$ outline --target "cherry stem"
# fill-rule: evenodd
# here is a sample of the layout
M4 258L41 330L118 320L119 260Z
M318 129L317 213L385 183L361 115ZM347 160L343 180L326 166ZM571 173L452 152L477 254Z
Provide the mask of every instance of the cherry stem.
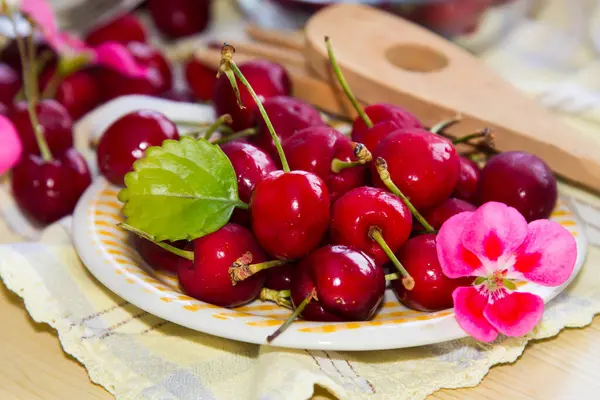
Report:
M53 98L56 94L58 87L63 80L63 77L61 73L55 72L50 79L46 85L42 93L42 98L48 99L49 98Z
M385 275L385 280L388 281L396 280L401 278L401 275L398 273L390 273Z
M373 128L373 123L362 107L361 107L346 81L340 68L334 53L330 38L326 35L325 41L327 48L328 53L332 68L337 78L339 83L358 114L368 128Z
M233 121L231 115L227 114L223 114L215 120L215 122L211 125L209 127L205 132L204 135L204 139L208 141L211 138L215 131L216 131L224 124L231 124Z
M372 155L370 152L362 143L352 142L353 151L355 156L358 160L350 162L351 161L343 161L337 158L332 159L331 168L332 172L336 173L340 173L343 169L354 167L365 164L372 161Z
M222 144L227 142L245 137L253 136L257 134L257 129L255 128L249 128L242 130L232 134L225 136L214 141L212 142L215 144Z
M163 242L156 241L153 236L132 226L125 223L120 223L116 225L125 230L135 234L143 238L172 253L176 255L191 261L194 261L194 253L191 251L183 250L176 247Z
M430 132L436 134L440 134L447 128L461 121L462 120L462 116L461 114L457 114L457 115L449 119L441 121L435 125L430 129Z
M269 269L287 264L288 262L284 260L275 260L254 264L252 264L252 255L250 252L246 252L229 267L228 273L234 286L239 282L243 281L246 279L263 270Z
M286 321L272 334L267 337L267 342L271 342L287 329L291 324L304 310L313 298L316 298L316 289L313 288L311 292L300 304L294 311Z
M402 276L402 282L404 287L408 290L412 290L414 287L414 280L407 271L397 258L394 253L389 247L383 237L382 234L381 228L376 226L372 226L369 230L369 237L376 242L377 242L382 249L397 269Z
M414 217L418 220L425 229L427 233L435 233L436 231L426 220L413 205L407 197L405 196L391 179L390 174L387 168L387 163L382 157L378 157L375 163L376 168L380 178L386 186L392 193L401 198L406 205L409 209Z
M261 101L250 84L246 79L232 58L235 51L234 47L225 43L221 50L221 60L219 69L217 76L219 77L221 73L225 73L231 84L238 100L238 104L241 108L245 108L241 102L241 98L237 84L236 77L240 80L241 83L245 86L255 102L271 136L280 158L282 166L283 172L290 172L290 168L284 152L279 138L275 131L273 126L263 106Z
M273 289L267 288L262 288L258 298L262 301L269 301L274 302L278 305L289 309L293 309L292 304L290 300L291 292L290 290L286 290L278 291Z
M485 128L481 130L481 131L458 138L452 141L453 145L454 144L466 143L473 139L479 138L484 139L489 146L493 146L494 136L490 128Z
M43 129L38 120L36 110L38 99L37 76L36 69L32 66L35 62L35 47L32 35L27 37L27 44L23 39L18 30L14 16L9 6L8 16L11 20L16 39L22 66L22 70L24 90L27 103L30 120L42 158L46 163L54 159L44 136Z

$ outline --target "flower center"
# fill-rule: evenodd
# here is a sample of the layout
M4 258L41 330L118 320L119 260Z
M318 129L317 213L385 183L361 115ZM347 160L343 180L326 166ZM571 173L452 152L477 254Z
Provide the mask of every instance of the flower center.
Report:
M473 284L473 285L478 287L479 291L484 295L488 296L490 300L498 299L503 297L511 291L516 290L517 286L512 280L506 278L508 271L504 269L494 271L491 275L477 278Z

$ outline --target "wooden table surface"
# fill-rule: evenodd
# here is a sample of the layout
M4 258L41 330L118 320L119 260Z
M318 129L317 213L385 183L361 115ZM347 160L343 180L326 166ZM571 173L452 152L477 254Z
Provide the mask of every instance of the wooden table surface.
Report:
M511 399L546 400L595 399L600 391L600 318L596 318L590 327L582 329L567 329L554 338L531 344L520 359L514 364L494 367L480 385L474 388L439 391L430 399ZM82 400L113 398L106 390L90 381L86 371L80 364L62 351L55 331L45 324L36 324L28 315L20 298L0 284L0 313L2 324L0 328L0 400L32 400L36 399L51 400L75 399ZM4 223L0 219L0 243L14 242L20 240L8 231ZM314 398L329 398L323 391Z

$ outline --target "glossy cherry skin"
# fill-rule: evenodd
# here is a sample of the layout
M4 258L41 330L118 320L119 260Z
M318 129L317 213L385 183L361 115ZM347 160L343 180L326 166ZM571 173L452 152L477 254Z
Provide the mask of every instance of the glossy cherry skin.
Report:
M48 146L54 156L58 156L73 146L73 121L65 107L55 100L48 99L40 101L36 107L37 116L44 133ZM39 149L33 129L28 110L27 103L23 101L15 104L8 116L17 130L22 141L24 153L39 154Z
M74 121L78 119L92 110L102 102L102 92L99 86L96 78L90 71L82 70L75 73L65 78L58 86L55 97L57 101L63 105Z
M469 211L476 211L476 206L463 200L453 198L449 198L442 204L423 213L425 219L434 229L439 230L445 221L451 217L462 212ZM415 222L415 229L423 229L421 225L417 222Z
M452 196L462 200L474 203L476 200L476 192L481 170L475 161L461 155L460 160L460 169L459 178L454 189Z
M413 115L401 107L385 103L377 103L365 107L365 113L369 116L374 126L369 129L360 117L356 118L353 123L352 134L352 140L366 146L369 150L373 151L382 139L391 133L399 129L403 129L422 128L420 121Z
M269 118L280 141L284 141L299 131L310 127L327 126L323 120L320 113L311 105L299 99L288 96L277 96L266 99L262 104ZM263 119L259 114L257 109L256 114L256 118L258 122L258 133L254 139L255 143L261 148L268 152L275 161L279 164L279 157L274 144L270 133Z
M491 201L501 202L517 209L528 222L549 217L556 204L557 198L557 185L556 180L551 170L543 160L536 156L526 152L515 151L502 153L494 156L490 159L482 170L477 189L477 197L479 204Z
M229 159L236 173L237 177L239 198L244 202L249 203L256 184L269 174L277 169L274 163L267 153L253 145L248 143L236 141L231 141L220 146ZM246 210L236 208L232 217L233 221L245 226L250 226L250 213Z
M270 173L256 185L251 201L252 228L257 239L262 248L275 258L292 260L301 258L317 247L326 233L330 217L330 200L326 184L317 175L303 171L293 171L286 173L278 170Z
M97 149L97 159L99 169L106 179L116 185L124 185L124 175L132 169L134 161L142 157L148 147L161 145L167 139L179 140L179 134L176 125L159 112L147 110L139 110L128 113L111 124L106 130L100 140Z
M369 233L372 226L380 228L384 239L393 252L399 249L401 245L405 243L409 236L412 228L412 216L407 206L396 196L381 189L363 186L352 190L345 194L333 204L330 231L330 237L333 243L351 246L363 251L375 260L376 265L383 265L390 260L378 244L370 238Z
M475 278L467 277L455 279L448 278L442 271L437 255L435 234L423 234L408 240L396 254L399 260L416 282L413 290L407 291L400 280L391 281L391 286L400 301L405 305L410 308L422 311L437 311L453 307L452 293L458 286L470 286Z
M103 43L112 41L127 45L130 42L146 42L147 35L144 27L139 18L132 14L125 14L95 27L87 34L86 39L87 44L91 46L97 46Z
M149 0L147 7L157 28L165 35L171 38L178 38L187 36L204 31L210 21L212 0Z
M263 101L271 97L282 95L289 95L291 91L291 82L287 72L281 65L269 61L261 60L257 60L240 64L239 68L259 98ZM217 81L215 85L212 99L214 104L217 115L230 114L233 120L231 127L237 131L254 126L257 122L255 110L256 110L256 105L247 89L237 80L238 86L240 91L242 102L246 108L242 109L238 106L235 94L227 77L223 74Z
M59 156L55 156L52 161L46 162L37 154L25 154L19 163L14 167L12 177L12 192L19 207L34 221L39 224L46 225L54 222L72 213L80 197L91 182L91 176L87 165L83 157L72 147Z
M178 269L178 275L180 286L186 294L199 300L222 307L236 307L251 301L257 297L265 283L265 275L262 271L233 286L228 270L235 261L247 252L251 253L253 263L259 263L267 260L266 256L248 229L236 224L228 223L217 231L197 239L193 241L194 255L194 261L192 265L185 263Z
M216 70L207 66L200 61L193 57L187 61L184 68L185 70L185 78L188 86L198 100L207 101L211 100L217 80L216 76L217 72Z
M13 99L19 91L21 87L22 83L21 84L20 74L7 64L3 63L0 63L0 103L8 105L13 103Z
M449 197L457 183L460 171L460 162L459 157L453 145L448 139L421 129L412 129L410 130L399 130L389 135L380 142L373 153L373 158L381 157L387 161L389 172L392 180L418 210L422 210L437 206ZM377 172L373 166L372 171L372 178L375 186L385 188Z
M343 161L353 161L355 158L351 140L340 132L330 127L323 126L319 127L311 127L301 130L284 140L283 147L291 170L301 170L311 172L320 177L327 185L331 201L333 202L350 190L365 184L366 168L362 166L347 168L338 173L334 173L331 169L332 159L337 158Z
M268 269L266 272L267 277L266 278L265 287L275 290L290 290L291 288L292 277L294 272L296 268L296 264L287 264L279 267Z
M363 252L348 246L330 245L315 250L297 266L292 279L291 298L296 308L315 288L318 300L313 299L301 314L304 319L318 321L361 321L370 319L375 313L382 301L386 285L383 269L375 265L372 259Z
M177 273L182 257L178 256L139 236L134 236L134 245L142 259L151 267L158 270L165 270ZM181 249L184 249L188 243L187 241L183 240L182 241L172 242L166 241L166 243Z

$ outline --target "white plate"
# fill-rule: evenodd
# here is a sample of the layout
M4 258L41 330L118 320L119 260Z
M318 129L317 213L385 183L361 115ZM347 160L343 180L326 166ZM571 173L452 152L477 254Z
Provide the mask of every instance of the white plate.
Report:
M83 262L92 274L110 290L141 309L174 323L199 331L230 339L259 344L266 344L266 337L274 331L289 314L289 310L282 309L273 304L259 301L234 309L221 308L196 300L181 293L175 276L153 270L144 263L128 241L129 235L115 225L123 219L120 213L121 204L116 197L118 189L100 178L86 192L80 200L74 213L73 232L75 247ZM272 345L291 348L356 351L400 348L431 344L461 338L466 336L456 322L452 309L431 313L410 310L398 303L392 292L387 290L382 310L370 322L326 323L303 321L296 321L280 336L274 341ZM580 270L585 258L587 243L582 226L565 202L560 200L552 218L570 230L576 238L578 251L577 263L569 283ZM566 287L568 282L560 287L550 288L524 283L520 289L540 295L547 303Z

